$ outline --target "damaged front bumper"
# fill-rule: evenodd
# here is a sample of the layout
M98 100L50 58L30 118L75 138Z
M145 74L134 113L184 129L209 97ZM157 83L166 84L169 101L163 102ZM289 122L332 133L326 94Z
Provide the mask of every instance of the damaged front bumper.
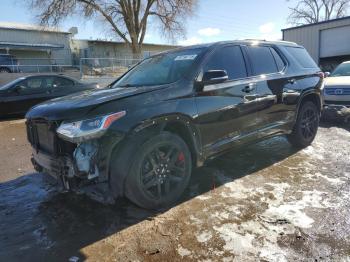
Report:
M91 185L103 184L108 185L108 178L110 158L112 151L122 139L123 135L107 134L105 136L98 139L86 141L75 145L74 150L66 151L59 150L59 153L49 154L34 147L32 157L32 163L37 171L46 173L55 178L59 181L62 187L67 190L73 190L87 188ZM60 141L63 142L60 138L55 138L55 148L60 148Z

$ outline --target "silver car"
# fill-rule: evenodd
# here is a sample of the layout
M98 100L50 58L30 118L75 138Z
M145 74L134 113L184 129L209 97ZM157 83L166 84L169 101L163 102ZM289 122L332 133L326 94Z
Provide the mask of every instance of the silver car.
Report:
M334 112L337 112L337 115L341 115L348 116L350 109L350 60L341 64L326 78L325 83L324 94L325 108Z

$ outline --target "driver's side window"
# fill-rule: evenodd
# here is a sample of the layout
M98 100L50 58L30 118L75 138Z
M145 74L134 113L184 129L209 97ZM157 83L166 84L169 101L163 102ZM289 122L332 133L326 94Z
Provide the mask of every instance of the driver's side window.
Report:
M42 77L38 78L34 77L36 78L31 78L24 80L17 85L20 88L19 91L20 94L32 94L44 92L46 91L46 87L45 80L44 82Z
M221 48L214 53L209 59L207 63L204 68L204 72L211 70L224 70L227 72L229 80L233 80L247 77L247 72L245 63L243 55L240 46L226 46Z

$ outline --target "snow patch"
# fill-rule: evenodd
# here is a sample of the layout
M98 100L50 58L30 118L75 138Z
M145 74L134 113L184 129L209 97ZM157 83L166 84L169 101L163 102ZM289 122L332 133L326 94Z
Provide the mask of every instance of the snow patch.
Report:
M198 242L203 243L207 242L208 241L212 238L212 234L208 231L205 231L203 232L199 235L196 236Z
M236 232L240 231L239 230L237 225L235 224L231 224L227 223L217 227L215 225L214 229L219 233L220 233L220 237L225 241L224 249L234 254L240 254L250 252L253 248L252 242L254 239L254 235L250 234L246 232L242 234Z
M192 253L191 251L185 248L184 248L180 245L178 245L177 253L178 251L178 253L182 258L186 256L190 256Z
M200 195L196 197L195 198L195 199L202 200L203 201L208 200L212 198L210 195Z

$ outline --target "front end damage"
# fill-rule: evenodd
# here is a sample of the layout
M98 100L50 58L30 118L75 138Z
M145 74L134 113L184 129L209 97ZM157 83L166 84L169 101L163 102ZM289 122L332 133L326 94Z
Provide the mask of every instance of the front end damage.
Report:
M109 191L108 178L110 156L113 149L123 137L119 134L114 133L112 134L107 133L101 137L75 143L63 139L57 135L57 129L60 123L53 123L42 121L33 121L27 120L28 139L33 148L32 162L36 170L47 174L55 178L62 190L67 191L72 190L87 194L97 200L105 202L114 202Z

